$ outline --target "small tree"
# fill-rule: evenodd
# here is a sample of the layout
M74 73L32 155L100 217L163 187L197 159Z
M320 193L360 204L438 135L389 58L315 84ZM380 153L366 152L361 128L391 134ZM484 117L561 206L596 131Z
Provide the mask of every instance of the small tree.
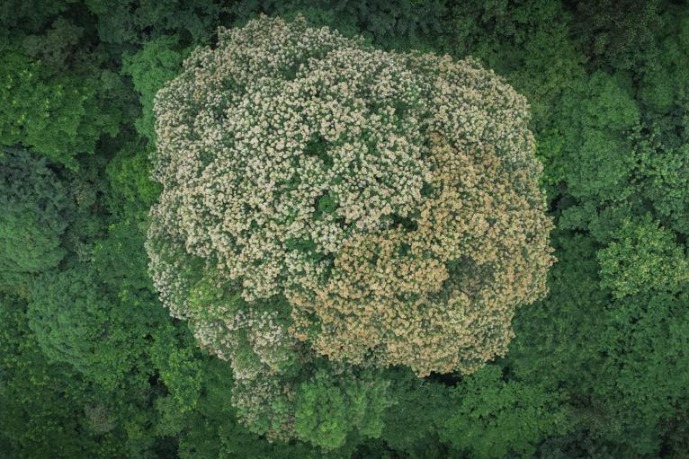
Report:
M45 159L39 159L20 148L4 148L0 154L0 290L25 290L31 276L55 267L63 257L65 252L61 247L61 237L71 219L72 206L65 189L56 174L46 166Z
M133 368L143 349L143 337L146 332L143 326L136 330L137 324L133 324L132 314L108 295L95 273L86 266L80 266L55 273L47 273L39 277L33 284L31 292L32 299L27 312L29 324L45 356L52 362L69 364L84 375L87 380L95 382L106 390L112 390L123 382L126 374Z
M647 214L639 221L625 220L613 236L613 241L605 248L598 252L598 258L600 265L601 286L612 290L613 296L617 299L632 295L637 295L653 291L681 292L689 282L689 262L682 247L675 242L672 232L662 227Z

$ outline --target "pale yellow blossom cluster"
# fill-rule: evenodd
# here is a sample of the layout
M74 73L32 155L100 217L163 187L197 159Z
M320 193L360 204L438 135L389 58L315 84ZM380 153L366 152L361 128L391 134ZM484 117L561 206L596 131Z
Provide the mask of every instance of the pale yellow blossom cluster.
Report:
M504 353L512 336L511 321L516 308L546 295L545 276L553 260L547 238L552 225L544 213L544 198L537 185L541 168L534 156L534 140L528 129L527 102L502 80L472 60L460 61L431 54L381 52L331 31L306 27L305 21L261 18L237 29L219 31L217 48L199 48L185 63L185 71L158 93L155 104L157 145L154 176L164 186L160 201L151 212L148 248L155 285L174 316L188 319L199 341L217 355L231 361L238 379L248 385L281 371L299 340L331 360L363 365L408 365L420 375L451 371L472 372L489 359ZM232 306L194 294L197 282L189 260L201 263L201 270L242 297ZM274 297L286 298L291 308L291 327L264 306Z
M509 167L490 144L465 151L455 149L440 133L431 133L431 162L436 173L431 183L434 190L420 207L414 231L392 228L374 235L361 235L348 240L337 255L330 280L314 295L292 295L294 325L291 329L298 339L310 342L316 351L333 359L358 364L407 365L423 377L434 371L471 373L491 358L505 353L512 337L511 322L516 306L533 302L546 292L546 271L553 262L548 243L548 234L551 224L540 208L529 204L529 197L537 201L538 190L535 180L530 183L532 196L522 196L511 189L515 184L503 168Z

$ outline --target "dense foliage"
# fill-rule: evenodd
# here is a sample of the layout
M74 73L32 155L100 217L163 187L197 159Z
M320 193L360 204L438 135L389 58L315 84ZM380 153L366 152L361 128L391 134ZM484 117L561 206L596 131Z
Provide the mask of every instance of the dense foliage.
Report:
M160 202L152 211L148 245L154 282L174 316L189 319L192 330L205 347L222 357L238 353L237 333L246 333L260 362L277 372L298 339L334 361L382 366L407 365L424 377L432 372L469 372L508 348L514 308L544 296L546 272L551 263L548 245L549 222L543 212L543 198L537 186L541 167L534 157L525 101L497 78L473 62L456 62L433 55L393 54L376 51L325 29L308 28L302 18L292 23L264 18L232 31L220 31L216 47L197 50L185 63L183 73L159 91L155 104L157 144L153 173L163 186ZM265 302L278 297L289 303L291 323L288 331ZM256 372L232 358L236 374ZM242 298L214 300L222 287L227 298L237 294Z
M689 6L681 1L503 0L326 0L117 0L8 0L0 3L0 458L176 457L377 458L516 457L684 457L689 449L689 366L685 355L689 335L689 73ZM283 294L261 299L258 311L236 286L248 278L244 273L230 280L200 252L204 244L169 251L188 284L187 315L232 308L235 333L225 335L229 362L219 358L216 341L198 347L196 321L176 321L159 299L144 246L151 227L150 210L168 191L151 178L153 153L162 146L154 128L154 95L167 83L206 71L189 65L223 52L227 39L260 14L293 19L302 14L309 25L338 31L337 40L376 57L364 63L372 75L385 80L377 69L403 62L410 50L432 51L526 97L532 115L529 124L541 164L556 261L547 274L547 297L515 310L508 352L473 372L432 373L423 378L403 365L380 367L347 364L363 347L339 359L321 351L344 337L343 321L325 302L301 319L304 341L291 334L293 304ZM308 77L296 68L281 75L273 88L265 81L250 81L268 91L243 106L250 120L280 109L275 92ZM344 202L321 189L305 222L316 221L324 229ZM336 263L311 240L289 239L288 252L313 256L308 263ZM347 78L356 83L355 60L322 61L323 79ZM321 138L308 139L313 164L328 178L322 148L328 129ZM385 329L358 322L360 336L386 343ZM385 229L409 238L403 215ZM285 291L288 277L280 270L269 288ZM377 126L399 135L403 129L381 116ZM406 250L389 247L390 265L396 265L413 244ZM437 235L445 231L439 212L430 214ZM289 353L262 338L288 339ZM340 97L341 85L321 86L320 90ZM332 333L321 333L323 317L332 319ZM229 220L239 218L251 209L239 207ZM169 227L182 227L182 217ZM518 129L528 128L522 116Z
M71 203L64 185L57 174L47 167L45 159L33 156L25 150L17 148L6 148L0 158L0 289L14 290L28 287L30 275L56 267L66 253L61 246L61 237L64 233L70 219Z

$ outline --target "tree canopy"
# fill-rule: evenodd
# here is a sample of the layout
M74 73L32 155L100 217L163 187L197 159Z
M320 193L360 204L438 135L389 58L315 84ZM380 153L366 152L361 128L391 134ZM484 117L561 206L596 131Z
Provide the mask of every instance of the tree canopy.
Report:
M26 286L31 276L47 269L54 268L64 256L66 252L61 246L61 238L71 220L72 204L64 183L54 171L47 167L45 159L37 158L22 148L5 148L0 157L0 289L14 287Z
M0 458L421 458L682 458L689 449L688 287L689 181L689 4L674 0L118 0L6 0L0 3Z
M535 160L526 103L504 82L472 61L457 61L429 54L388 54L324 29L308 28L303 18L291 23L268 18L250 22L243 29L220 30L217 47L197 50L185 63L185 71L158 93L155 105L158 146L155 158L155 177L164 185L159 204L153 209L149 243L153 274L162 298L175 316L189 319L200 341L224 357L223 344L246 319L272 350L303 341L328 358L355 364L408 365L421 375L456 370L469 373L508 347L513 309L545 295L545 275L552 261L548 244L549 221L543 212L544 200L538 186L539 163ZM199 300L188 273L189 258L196 258L217 290L221 283L242 297L231 303ZM289 329L274 322L263 301L283 296L291 308Z

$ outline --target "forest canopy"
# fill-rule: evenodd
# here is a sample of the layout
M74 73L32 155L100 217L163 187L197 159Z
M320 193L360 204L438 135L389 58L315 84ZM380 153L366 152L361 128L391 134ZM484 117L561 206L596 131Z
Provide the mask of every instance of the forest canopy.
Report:
M689 333L689 4L673 0L68 0L6 0L0 3L0 458L515 458L683 458L689 449L689 364L685 356Z

